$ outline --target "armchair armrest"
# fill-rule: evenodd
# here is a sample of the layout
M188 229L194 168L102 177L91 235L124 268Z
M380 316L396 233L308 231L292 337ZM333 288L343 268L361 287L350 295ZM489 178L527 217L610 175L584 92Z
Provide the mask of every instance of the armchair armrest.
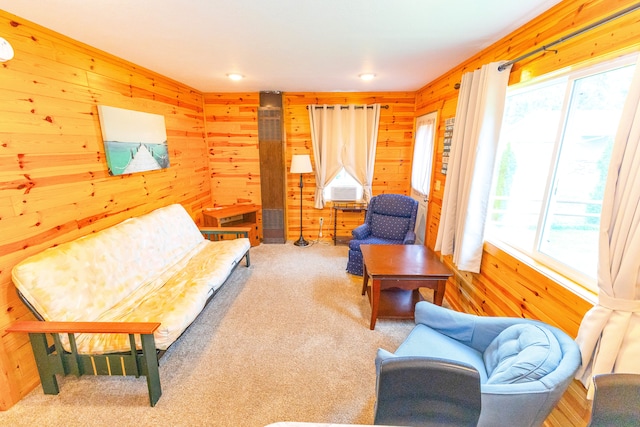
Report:
M415 244L416 239L416 235L414 231L413 230L409 230L406 234L404 240L403 239L403 244L407 245L410 244Z
M371 232L369 224L365 223L353 229L352 234L353 238L357 240L362 240L370 236Z

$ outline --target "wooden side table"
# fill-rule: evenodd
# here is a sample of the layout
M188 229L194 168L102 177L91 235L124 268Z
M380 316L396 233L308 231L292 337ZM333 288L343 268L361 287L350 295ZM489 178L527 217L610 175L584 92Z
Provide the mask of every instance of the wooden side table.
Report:
M239 228L247 227L249 230L249 238L252 246L256 246L260 244L256 214L259 208L254 205L234 205L229 207L219 208L207 208L203 210L204 227L226 227Z
M433 251L422 245L378 245L362 244L361 248L363 259L363 282L362 295L368 294L372 309L370 324L370 330L374 329L378 318L414 319L415 304L420 300L419 288L428 288L434 290L434 304L442 305L447 280L453 273L440 261ZM370 278L372 283L368 286Z
M334 202L332 207L334 211L334 227L333 240L334 246L338 244L348 244L351 239L351 236L345 236L337 237L337 223L338 211L347 212L355 212L359 213L364 211L366 216L367 206L367 202Z

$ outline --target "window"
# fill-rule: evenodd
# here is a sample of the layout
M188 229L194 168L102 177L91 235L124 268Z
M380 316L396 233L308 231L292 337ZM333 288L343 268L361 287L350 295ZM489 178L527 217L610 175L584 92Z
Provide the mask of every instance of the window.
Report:
M335 191L334 188L350 189L346 192L336 192L335 200L345 200L345 198L351 201L360 200L363 198L363 188L343 167L341 169L333 180L323 189L324 200L334 200L333 196ZM349 194L354 194L353 199Z
M411 183L412 189L421 196L429 196L432 171L432 163L433 147L435 135L435 124L437 115L435 112L419 117L416 122L416 132L412 162L412 172Z
M560 273L596 291L599 223L606 177L613 144L621 113L633 75L635 59L627 57L563 75L509 89L494 173L493 186L486 227L486 239L504 242Z

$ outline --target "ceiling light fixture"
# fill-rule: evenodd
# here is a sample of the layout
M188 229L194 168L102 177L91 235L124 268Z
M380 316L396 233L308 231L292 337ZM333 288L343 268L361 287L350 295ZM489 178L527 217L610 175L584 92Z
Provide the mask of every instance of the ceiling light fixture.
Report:
M0 62L5 62L12 59L14 56L14 51L10 43L5 39L1 37L0 38Z
M368 81L373 79L374 77L375 79L376 74L372 73L362 73L364 74L360 74L359 77L360 78L365 81Z
M227 76L228 78L234 81L238 81L243 79L245 77L241 74L237 73L231 73L227 74Z

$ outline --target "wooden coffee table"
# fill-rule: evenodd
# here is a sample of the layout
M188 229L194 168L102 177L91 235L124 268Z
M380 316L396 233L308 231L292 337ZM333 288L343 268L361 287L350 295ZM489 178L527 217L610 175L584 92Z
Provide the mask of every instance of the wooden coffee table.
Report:
M421 245L378 245L362 244L361 248L363 259L363 282L362 295L368 294L372 310L371 314L370 329L374 330L377 318L414 319L415 304L421 299L419 288L428 288L434 290L434 304L442 305L447 279L453 274L428 247ZM372 283L368 286L370 278Z

